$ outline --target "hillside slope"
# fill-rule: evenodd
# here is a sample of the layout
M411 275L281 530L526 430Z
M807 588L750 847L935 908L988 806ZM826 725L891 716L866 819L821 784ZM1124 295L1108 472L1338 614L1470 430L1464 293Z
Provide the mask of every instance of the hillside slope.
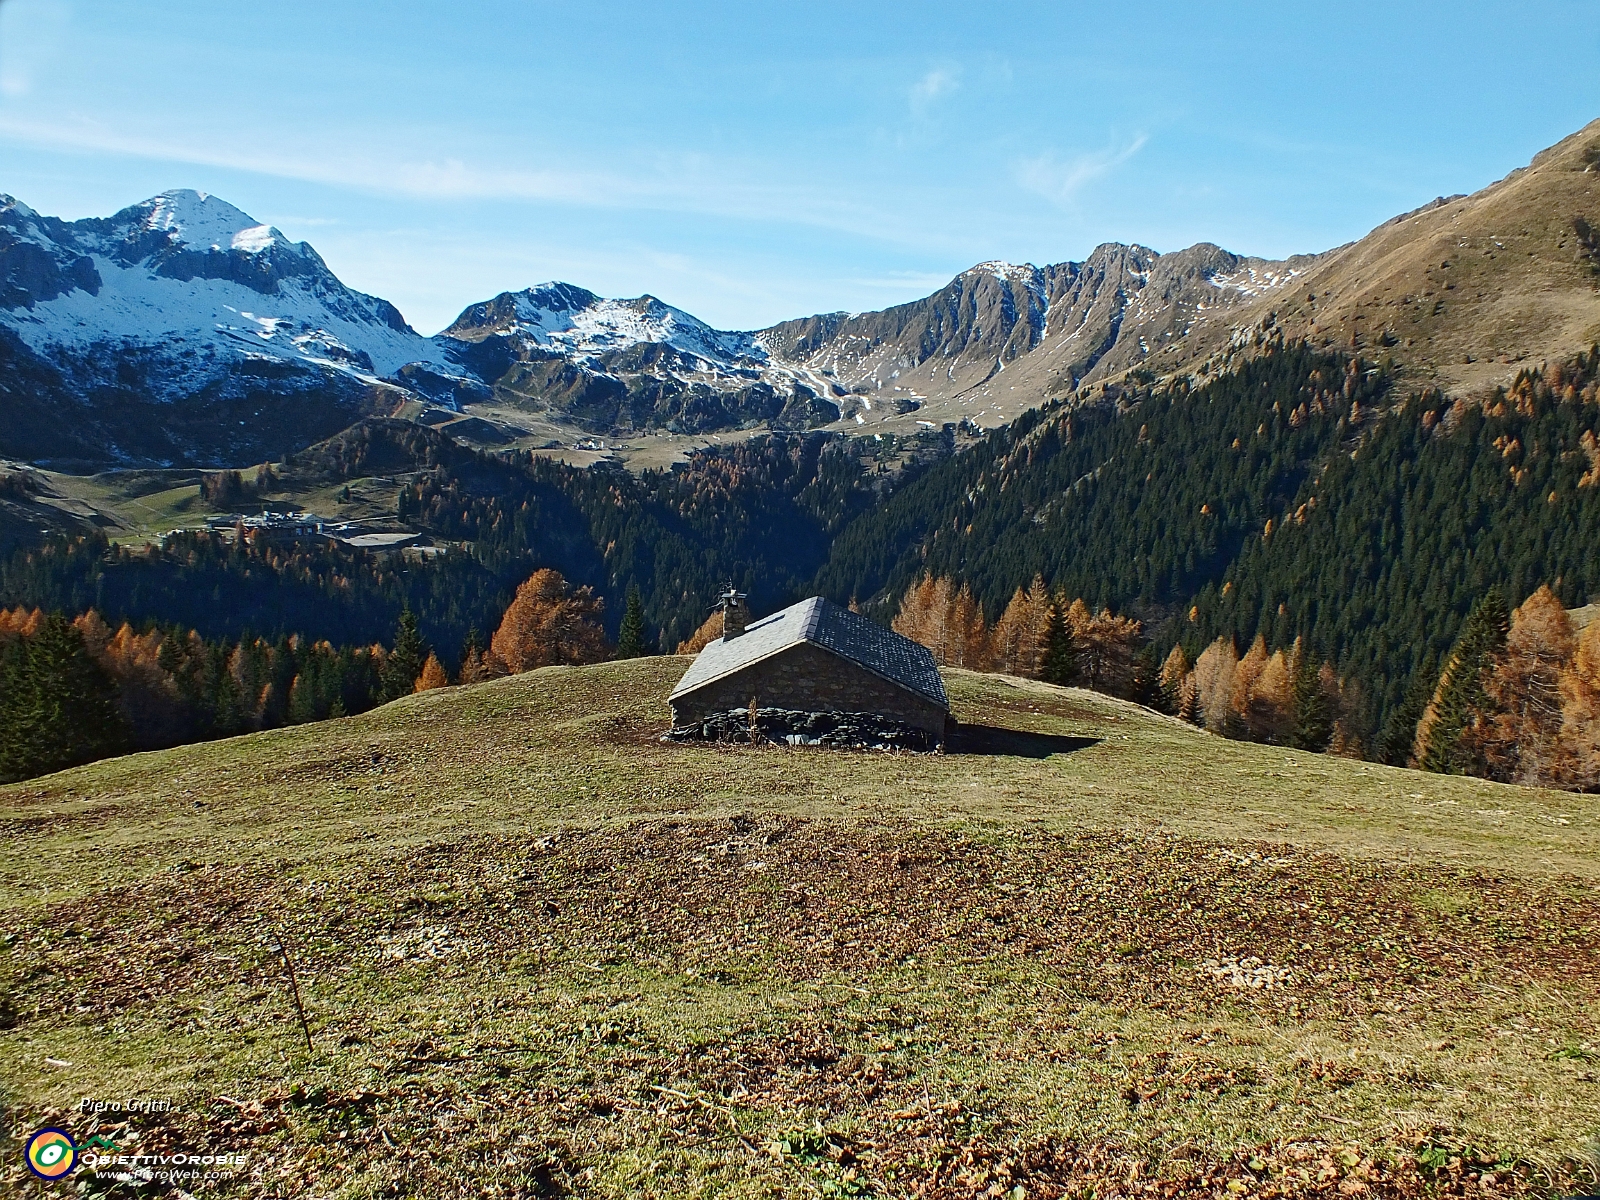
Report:
M1600 815L1592 798L1517 789L1224 741L1103 696L959 671L946 682L969 740L944 757L663 745L664 697L687 660L661 658L531 674L415 697L359 717L102 763L0 790L0 900L11 935L0 946L0 1079L29 1121L103 1133L146 1154L225 1144L250 1160L230 1194L260 1196L334 1189L480 1195L485 1164L516 1195L704 1195L927 1194L1103 1192L1137 1175L1186 1191L1270 1187L1276 1195L1453 1193L1506 1195L1578 1182L1591 1125L1600 935ZM83 1095L170 1097L173 1111L91 1121L71 1111ZM314 1043L306 1052L274 946L280 937L293 952ZM15 1157L3 1178L29 1195Z
M1435 672L1477 596L1493 584L1515 605L1547 583L1572 607L1600 593L1593 548L1600 533L1600 491L1593 452L1600 429L1600 353L1525 374L1492 406L1406 393L1404 382L1367 361L1275 345L1207 384L1129 387L1113 402L1056 402L1035 411L908 484L834 540L817 589L837 600L857 599L886 619L911 581L927 572L969 584L991 621L1036 574L1068 595L1143 618L1161 656L1180 643L1192 659L1218 635L1234 639L1242 652L1259 635L1275 650L1302 637L1362 691L1361 735L1370 754L1417 672Z
M1522 367L1563 359L1600 342L1600 120L1596 120L1501 180L1467 196L1445 198L1386 222L1357 242L1319 256L1282 294L1260 298L1229 318L1233 326L1261 325L1271 317L1289 338L1394 358L1412 386L1435 386L1453 394L1477 393L1509 382ZM1228 345L1229 330L1209 321L1184 342L1150 356L1149 369L1162 373L1189 368Z

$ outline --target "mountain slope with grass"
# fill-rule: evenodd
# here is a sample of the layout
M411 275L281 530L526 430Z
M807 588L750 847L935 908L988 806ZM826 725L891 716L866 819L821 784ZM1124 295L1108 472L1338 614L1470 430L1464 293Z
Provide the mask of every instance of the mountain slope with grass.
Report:
M1281 294L1260 298L1230 317L1232 326L1248 329L1271 324L1290 338L1394 360L1412 387L1434 386L1452 395L1477 395L1510 383L1521 369L1563 359L1600 341L1600 123L1600 119L1533 157L1531 164L1472 194L1445 197L1384 223L1359 241L1321 255ZM1152 355L1146 368L1159 374L1190 369L1208 357L1227 353L1230 331L1211 322L1192 337Z
M18 1112L147 1153L225 1145L249 1157L233 1196L405 1190L479 1196L488 1177L514 1195L678 1196L691 1178L709 1196L1057 1193L1144 1187L1284 1195L1527 1195L1580 1190L1592 1178L1600 965L1600 814L1591 800L1227 742L1097 694L954 670L946 680L965 733L946 756L883 755L661 744L666 695L688 660L658 658L530 674L412 697L359 717L110 761L0 790L0 894L8 935L0 945L0 1077ZM72 1111L80 1097L169 1096L172 1112L90 1119ZM312 1046L308 1053L278 951L280 941L296 966ZM32 1195L19 1158L7 1156L6 1184Z

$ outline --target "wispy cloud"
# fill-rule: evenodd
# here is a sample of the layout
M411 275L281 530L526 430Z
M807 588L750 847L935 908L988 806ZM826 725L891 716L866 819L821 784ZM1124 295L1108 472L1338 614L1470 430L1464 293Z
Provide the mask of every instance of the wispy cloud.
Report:
M260 141L249 144L225 137L140 135L106 123L81 119L34 118L0 112L0 141L250 172L359 191L430 200L490 200L544 202L606 210L656 210L806 225L899 243L924 245L945 240L934 227L908 221L892 204L861 199L840 189L819 189L758 162L722 161L683 152L642 159L629 173L592 169L582 165L560 165L539 169L477 165L459 157L411 157L402 152L332 153L301 147L280 150Z
M1052 154L1022 159L1016 164L1015 176L1019 185L1058 204L1070 203L1085 185L1110 173L1134 157L1148 141L1147 135L1140 134L1124 145L1076 156L1063 160Z
M919 120L925 118L934 102L958 89L960 85L960 70L940 67L928 70L908 91L908 102L912 115Z
M553 170L533 171L472 168L459 159L412 161L350 154L276 153L257 144L247 148L223 139L198 138L193 141L131 134L105 124L84 120L34 120L12 115L0 115L0 137L47 147L111 153L155 160L239 170L304 181L433 199L524 199L599 203L608 195L623 205L649 190L635 182L598 173Z

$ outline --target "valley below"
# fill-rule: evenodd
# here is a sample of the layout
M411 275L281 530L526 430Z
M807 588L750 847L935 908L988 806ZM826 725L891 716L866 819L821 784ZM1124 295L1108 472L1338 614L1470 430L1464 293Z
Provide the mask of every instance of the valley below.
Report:
M239 1152L247 1166L216 1195L667 1196L788 1196L1554 1195L1593 1187L1600 1036L1600 815L1591 796L1513 787L1222 739L1098 693L951 669L945 679L964 731L942 756L662 744L667 695L688 659L663 657L552 669L405 698L364 715L102 762L0 789L0 1047L9 1102L140 1153ZM80 1117L83 1096L166 1098L170 1111ZM4 1178L19 1195L45 1194L9 1156ZM303 1033L279 944L290 953L307 1022ZM93 1194L121 1194L109 1177L79 1170Z

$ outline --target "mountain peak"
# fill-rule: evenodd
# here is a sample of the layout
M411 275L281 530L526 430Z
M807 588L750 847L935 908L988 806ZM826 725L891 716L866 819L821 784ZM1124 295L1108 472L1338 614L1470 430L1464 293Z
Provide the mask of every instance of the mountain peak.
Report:
M7 212L14 212L23 218L33 218L39 215L26 204L7 193L0 193L0 213Z
M976 265L963 272L962 276L986 274L1002 281L1026 283L1033 282L1041 276L1040 268L1030 263L1013 263L1003 260L990 260Z
M568 312L586 308L601 299L598 295L574 284L554 280L536 284L515 294L526 311Z
M604 298L576 285L551 281L470 306L441 335L461 341L476 342L492 335L510 336L546 350L555 350L585 359L646 343L664 344L693 355L722 363L761 352L748 334L719 332L691 315L647 293L631 299Z
M238 250L248 253L258 253L278 243L289 244L279 231L260 222L229 203L207 193L190 189L174 189L157 195L124 212L145 230L167 234L170 240L199 249Z

